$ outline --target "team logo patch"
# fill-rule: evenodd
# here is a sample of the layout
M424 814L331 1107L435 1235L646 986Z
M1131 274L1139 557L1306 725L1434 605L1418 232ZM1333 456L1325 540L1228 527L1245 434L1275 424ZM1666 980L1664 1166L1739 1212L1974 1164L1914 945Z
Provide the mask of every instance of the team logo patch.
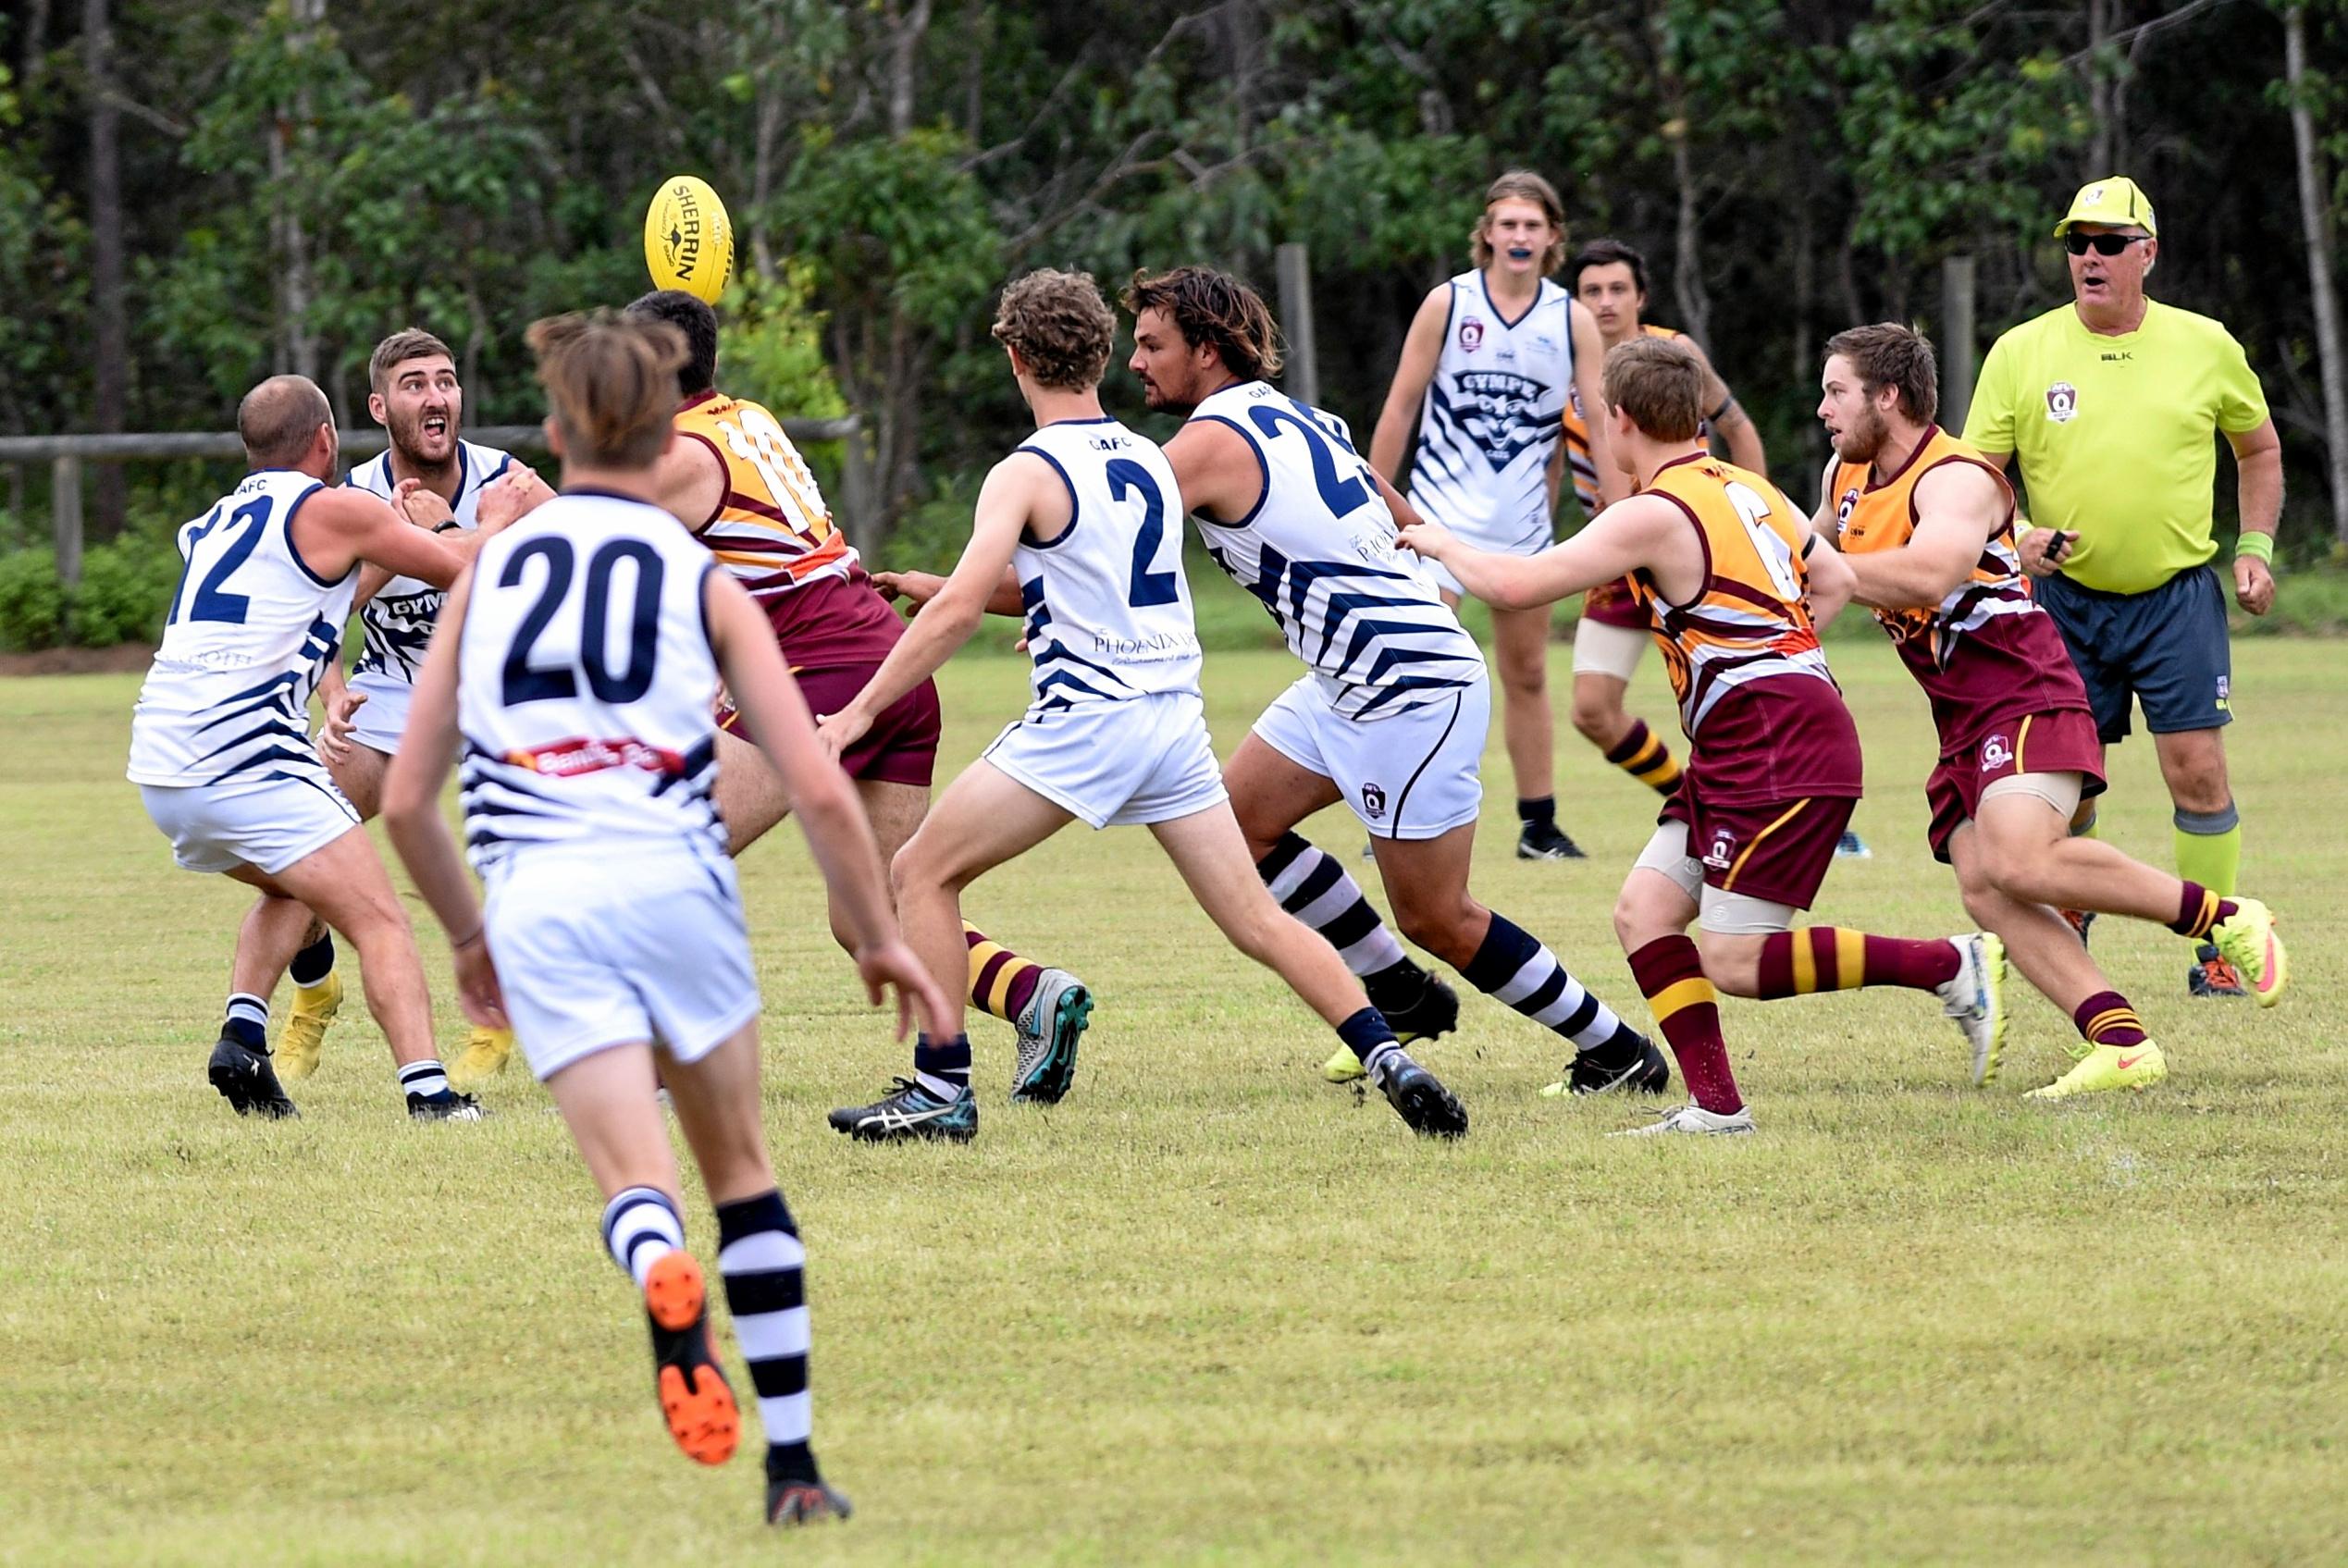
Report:
M2216 709L2221 712L2231 713L2230 694L2230 676L2220 674L2215 678Z
M1383 820L1386 812L1387 798L1385 791L1376 784L1365 784L1361 792L1365 816L1374 821Z
M1710 848L1702 858L1702 864L1713 870L1727 871L1734 864L1736 846L1732 833L1724 829L1715 829Z
M1838 537L1854 513L1860 498L1860 491L1855 487L1846 490L1838 500L1836 511L1836 532Z
M2054 383L2046 389L2045 399L2049 419L2058 424L2066 424L2077 415L2078 391L2074 385L2066 381Z
M1485 334L1485 327L1480 318L1470 315L1462 319L1457 328L1457 338L1462 352L1472 354L1478 352Z
M1980 751L1980 766L1983 772L1991 772L2008 766L2015 759L2007 736L2000 733L1989 735L1982 744Z

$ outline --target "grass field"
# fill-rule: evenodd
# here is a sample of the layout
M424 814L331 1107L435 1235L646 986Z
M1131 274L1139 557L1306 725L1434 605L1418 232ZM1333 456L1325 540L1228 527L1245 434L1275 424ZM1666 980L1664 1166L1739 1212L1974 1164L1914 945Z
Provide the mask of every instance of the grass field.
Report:
M1476 1117L1464 1146L1432 1147L1314 1072L1329 1042L1271 979L1223 949L1143 833L1071 832L973 895L972 917L1024 951L1081 970L1102 999L1075 1095L1053 1112L1006 1106L1007 1033L979 1019L982 1136L968 1150L850 1147L821 1118L903 1064L826 938L818 885L794 833L754 850L744 876L767 1002L767 1117L778 1167L810 1245L819 1449L859 1511L847 1525L774 1539L759 1525L756 1459L704 1473L675 1456L653 1411L637 1310L595 1238L596 1198L543 1093L516 1070L492 1087L487 1124L415 1128L397 1112L383 1043L352 998L294 1125L241 1124L204 1082L241 892L177 871L120 772L134 676L0 682L0 1561L273 1563L2317 1562L2348 1559L2348 1059L2342 1040L2348 645L2264 640L2237 648L2234 772L2249 828L2246 882L2286 913L2295 991L2279 1013L2183 998L2184 945L2150 928L2098 927L2095 949L2169 1051L2177 1076L2144 1097L2042 1107L2016 1096L2060 1068L2068 1021L2026 998L1996 1092L1968 1091L1959 1041L1920 997L1885 992L1726 1009L1761 1136L1723 1143L1607 1142L1633 1108L1540 1100L1560 1055L1532 1025L1470 994L1463 1031L1427 1054ZM1652 806L1560 725L1563 818L1592 859L1536 867L1511 859L1507 769L1494 746L1478 887L1642 1021L1606 912ZM1836 867L1820 917L1912 935L1957 929L1954 888L1920 845L1929 735L1921 698L1879 646L1835 651L1869 747L1871 861ZM1019 661L970 658L947 673L947 769L970 757L1021 699ZM2169 814L2144 742L2119 752L2108 837L2166 864ZM1211 721L1226 748L1294 668L1277 653L1210 658ZM1312 827L1350 858L1362 834L1335 812ZM1650 659L1634 705L1667 712ZM705 1258L714 1228L697 1198L687 1216ZM442 949L426 943L452 1040Z

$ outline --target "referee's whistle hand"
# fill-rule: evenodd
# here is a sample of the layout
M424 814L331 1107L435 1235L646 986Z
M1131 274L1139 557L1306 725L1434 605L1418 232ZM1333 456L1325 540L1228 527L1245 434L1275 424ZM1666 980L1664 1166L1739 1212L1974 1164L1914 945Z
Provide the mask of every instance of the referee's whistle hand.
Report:
M2267 563L2253 557L2238 556L2233 563L2236 599L2242 610L2254 616L2263 616L2272 608L2276 591L2275 578Z
M2046 576L2056 572L2067 557L2077 537L2075 532L2048 528L2033 528L2019 542L2018 553L2024 571L2032 576Z

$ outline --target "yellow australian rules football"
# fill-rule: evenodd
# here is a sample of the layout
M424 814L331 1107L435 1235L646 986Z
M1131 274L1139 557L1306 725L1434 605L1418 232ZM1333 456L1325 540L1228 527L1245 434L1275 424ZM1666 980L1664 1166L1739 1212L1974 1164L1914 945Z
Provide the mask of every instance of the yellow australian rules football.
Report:
M732 227L724 206L711 187L698 177L681 175L665 179L653 196L645 222L644 245L649 273L656 289L681 290L715 304L731 273L734 245Z

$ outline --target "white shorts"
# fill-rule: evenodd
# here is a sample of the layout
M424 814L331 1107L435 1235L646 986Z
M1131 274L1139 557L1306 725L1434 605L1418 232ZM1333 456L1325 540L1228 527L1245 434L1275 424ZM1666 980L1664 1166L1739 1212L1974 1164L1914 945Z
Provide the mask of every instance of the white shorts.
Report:
M1229 799L1205 722L1203 699L1193 693L1162 693L1128 700L1085 704L1024 718L1007 727L982 756L997 770L1097 830L1113 825L1138 825L1177 820L1212 808Z
M354 712L352 740L388 756L395 754L407 722L414 691L412 684L378 673L369 672L352 675L348 684L353 694L365 694L367 699Z
M1477 819L1481 806L1480 764L1489 725L1489 681L1481 675L1457 692L1398 713L1357 722L1333 712L1316 675L1307 675L1290 687L1256 721L1253 732L1286 758L1336 784L1345 802L1374 835L1403 840L1429 840Z
M1633 868L1652 870L1668 878L1698 906L1700 929L1721 935L1768 934L1791 929L1797 912L1795 907L1722 889L1706 883L1704 865L1689 852L1687 824L1674 820L1660 823L1636 860Z
M541 1080L599 1050L633 1042L659 1043L681 1064L698 1060L758 1016L760 1005L733 866L720 852L683 843L636 848L605 842L589 850L567 846L524 849L490 870L485 913L488 940L514 1032L534 1074Z
M149 816L172 844L179 867L197 872L225 872L245 864L273 877L360 824L357 813L320 768L315 776L290 773L182 786L144 784L139 786Z
M1538 512L1505 524L1462 523L1439 515L1413 500L1414 507L1430 520L1440 522L1454 537L1482 551L1518 556L1539 555L1554 542L1554 530L1544 497ZM1427 573L1443 592L1457 597L1468 597L1457 579L1438 561L1424 560Z
M1653 638L1650 632L1602 623L1586 615L1577 623L1574 639L1572 670L1575 674L1592 673L1612 676L1626 683L1632 679L1641 656Z

